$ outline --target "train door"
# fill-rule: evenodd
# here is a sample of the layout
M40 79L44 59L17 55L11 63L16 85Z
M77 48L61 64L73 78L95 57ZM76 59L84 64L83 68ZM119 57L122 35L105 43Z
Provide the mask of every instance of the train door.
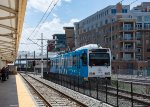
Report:
M76 72L77 68L76 70L77 62L77 58L76 53L71 54L73 55L73 60L72 71L72 75L76 75Z
M88 61L87 50L84 50L80 52L81 56L80 54L81 65L80 63L81 67L80 70L81 68L80 73L83 78L84 77L88 77Z
M77 62L76 60L77 66L76 72L77 70L76 75L79 76L80 76L80 66L81 68L80 63L80 53L77 52L76 56L77 58Z

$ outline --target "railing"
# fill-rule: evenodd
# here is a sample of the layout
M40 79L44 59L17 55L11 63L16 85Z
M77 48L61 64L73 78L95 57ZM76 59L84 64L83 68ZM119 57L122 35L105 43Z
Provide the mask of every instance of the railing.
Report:
M132 27L121 27L120 30L127 31L134 30L134 28Z
M133 58L128 58L124 57L126 58L121 58L121 60L128 61L136 60Z
M131 38L120 38L120 40L128 41L131 40L135 40L133 37Z
M136 30L142 30L144 28L140 27L136 27Z
M133 52L137 50L133 47L129 48L122 48L124 47L120 48L121 51L124 51Z
M136 27L136 30L150 30L150 27L145 27L147 26L143 27Z
M142 43L138 43L135 45L139 46L142 46Z
M137 35L136 40L141 40L143 38L140 36L138 37Z
M140 99L135 99L136 96L145 96L146 93L139 93L138 90L133 87L135 87L133 83L132 82L124 83L117 80L111 80L103 78L104 79L97 78L91 79L84 81L83 77L75 76L73 76L69 75L69 76L61 74L55 73L50 73L44 72L44 78L53 82L57 84L59 84L65 87L69 88L73 90L81 93L90 97L92 97L96 99L114 106L118 107L122 107L126 106L124 105L125 104L127 104L126 107L130 107L137 106L135 105L141 103L144 107L146 105L150 105L149 103L140 101ZM123 102L125 103L121 104Z
M146 30L150 30L150 26L146 27L145 25L144 29Z

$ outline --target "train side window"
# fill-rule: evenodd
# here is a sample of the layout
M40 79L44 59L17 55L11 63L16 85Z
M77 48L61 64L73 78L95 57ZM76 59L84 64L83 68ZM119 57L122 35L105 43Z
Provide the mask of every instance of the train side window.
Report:
M85 53L83 53L81 57L82 61L82 65L85 66L87 66L87 54Z
M74 54L73 59L73 66L76 66L76 56Z

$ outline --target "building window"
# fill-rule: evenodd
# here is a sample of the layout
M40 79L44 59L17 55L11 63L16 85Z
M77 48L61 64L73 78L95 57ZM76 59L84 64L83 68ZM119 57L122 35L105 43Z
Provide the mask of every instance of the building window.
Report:
M137 16L137 21L142 21L142 16Z
M150 57L147 57L147 60L150 60Z
M141 48L137 48L137 52L141 52Z
M150 21L150 16L144 16L144 21Z
M127 40L132 40L132 35L130 34L124 34L124 39Z
M143 37L142 36L141 32L136 32L136 39L139 40Z
M107 18L105 21L105 24L109 23L108 22Z
M150 48L147 48L147 52L150 52Z
M141 55L137 55L136 58L138 60L142 60L142 56Z
M144 23L144 29L150 29L150 23Z
M146 40L146 45L150 44L149 43L149 40Z
M137 29L142 29L142 23L137 23L136 26Z
M127 13L127 9L122 9L122 13Z
M111 9L111 13L114 14L116 14L116 9Z

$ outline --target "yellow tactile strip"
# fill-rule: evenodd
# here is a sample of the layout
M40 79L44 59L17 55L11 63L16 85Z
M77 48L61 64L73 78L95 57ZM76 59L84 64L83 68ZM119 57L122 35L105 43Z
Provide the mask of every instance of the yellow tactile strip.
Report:
M19 107L36 107L34 101L31 96L27 89L27 86L26 88L25 84L19 75L16 75L16 83L17 89L18 99Z

